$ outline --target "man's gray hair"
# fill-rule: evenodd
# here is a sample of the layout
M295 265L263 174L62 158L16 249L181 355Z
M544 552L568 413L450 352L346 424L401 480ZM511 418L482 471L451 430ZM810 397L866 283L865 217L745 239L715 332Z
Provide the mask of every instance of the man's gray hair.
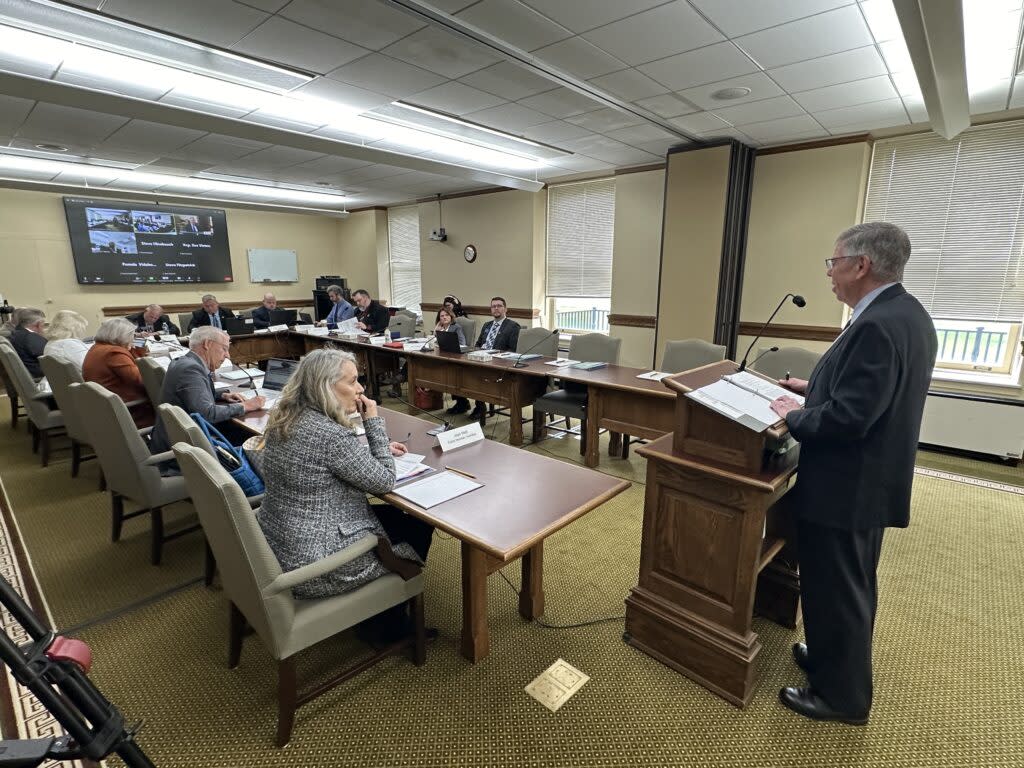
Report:
M837 237L836 244L842 246L844 255L852 256L862 254L868 256L872 265L872 272L877 278L886 282L898 282L902 280L904 268L911 255L911 242L905 231L898 226L887 222L867 222L848 228Z
M196 327L192 330L189 336L189 348L194 351L199 344L210 341L216 341L221 342L225 341L229 338L226 332L222 330L209 325Z
M101 323L93 339L98 343L104 343L124 347L128 347L133 340L136 329L135 324L125 318L110 318Z
M34 325L39 322L45 320L46 315L41 309L27 307L19 310L20 312L17 323L17 328L25 328Z
M205 303L210 300L217 301L217 296L208 293L203 295L200 302Z
M333 284L326 287L326 292L329 294L333 293L339 296L343 296L343 291L341 287L337 285Z

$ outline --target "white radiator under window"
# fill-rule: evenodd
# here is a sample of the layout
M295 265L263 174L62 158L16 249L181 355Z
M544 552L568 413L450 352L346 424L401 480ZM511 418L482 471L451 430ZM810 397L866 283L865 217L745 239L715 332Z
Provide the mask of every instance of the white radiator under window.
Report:
M926 401L919 443L993 455L1002 458L1020 459L1024 453L1024 401L1002 400L986 400L972 396L929 393Z

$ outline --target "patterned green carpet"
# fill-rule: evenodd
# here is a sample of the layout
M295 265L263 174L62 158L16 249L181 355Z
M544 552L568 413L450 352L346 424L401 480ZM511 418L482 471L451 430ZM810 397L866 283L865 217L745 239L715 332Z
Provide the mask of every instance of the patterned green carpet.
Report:
M621 619L563 630L523 622L516 612L517 566L504 569L512 586L495 574L488 583L492 654L475 666L458 656L460 576L457 541L437 535L426 570L427 621L441 631L421 669L402 658L389 660L299 711L291 744L282 751L272 746L276 716L274 671L257 638L248 637L239 670L226 669L226 610L221 592L195 585L80 633L96 654L92 678L131 720L146 718L140 742L159 766L647 766L870 766L1021 766L1024 753L1024 711L1020 706L1024 653L1018 637L1024 618L1019 576L1024 570L1024 496L931 477L916 478L912 528L887 533L880 574L881 596L876 637L876 705L867 729L812 723L790 714L775 700L779 686L802 682L788 649L800 635L761 621L760 683L751 706L740 711L666 667L621 643ZM50 605L65 625L184 582L201 572L198 539L170 544L167 564L156 570L145 562L145 533L138 523L141 545L111 545L106 538L106 505L91 476L72 482L61 460L45 471L31 461L27 438L20 434L0 446L0 471ZM546 623L570 624L623 615L623 599L636 580L644 488L637 485L549 539L545 548ZM523 693L524 686L560 656L592 678L558 713L551 713ZM307 680L363 651L354 638L344 637L325 643L303 658ZM604 459L602 469L643 482L643 461L633 456L629 462ZM535 449L578 460L578 442L571 438L545 441ZM61 553L45 552L45 531L61 533Z

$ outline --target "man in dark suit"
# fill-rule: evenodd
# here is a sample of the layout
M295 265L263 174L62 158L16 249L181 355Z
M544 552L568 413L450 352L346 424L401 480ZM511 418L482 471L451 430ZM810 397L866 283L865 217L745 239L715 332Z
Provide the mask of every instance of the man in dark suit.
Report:
M253 325L255 329L268 328L271 324L270 312L278 307L276 297L273 293L266 293L263 298L262 305L252 310L252 315Z
M162 307L158 304L149 304L139 313L127 316L126 319L135 324L138 333L144 335L160 334L162 333L180 335L180 330L163 311Z
M188 327L189 332L198 327L209 325L219 329L223 329L223 320L235 317L231 310L220 306L216 296L209 294L202 296L202 308L193 311Z
M807 396L803 405L788 395L773 401L772 408L785 419L791 435L801 443L797 483L791 494L796 523L806 644L793 646L795 662L807 673L808 687L784 687L779 693L783 705L808 718L866 725L872 702L872 638L877 602L876 572L885 528L909 526L911 487L923 409L937 353L936 333L926 309L899 284L912 247L905 231L889 223L875 222L853 226L838 237L833 257L825 260L834 294L854 311L842 333L818 362L808 381L789 379L779 383Z
M507 318L507 303L503 297L493 297L490 302L490 309L493 319L483 325L476 343L477 348L516 352L520 328L517 323ZM485 423L486 417L485 402L475 401L474 408L469 417Z

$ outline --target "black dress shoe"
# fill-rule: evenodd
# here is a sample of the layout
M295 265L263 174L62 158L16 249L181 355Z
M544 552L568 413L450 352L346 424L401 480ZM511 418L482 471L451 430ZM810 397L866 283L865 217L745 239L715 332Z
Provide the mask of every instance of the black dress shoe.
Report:
M780 690L779 698L783 705L801 715L812 719L826 721L834 721L852 725L862 726L868 724L868 713L852 713L844 712L834 709L810 688L787 687Z
M795 643L792 647L793 658L797 666L807 674L809 671L809 657L807 647L805 643Z

